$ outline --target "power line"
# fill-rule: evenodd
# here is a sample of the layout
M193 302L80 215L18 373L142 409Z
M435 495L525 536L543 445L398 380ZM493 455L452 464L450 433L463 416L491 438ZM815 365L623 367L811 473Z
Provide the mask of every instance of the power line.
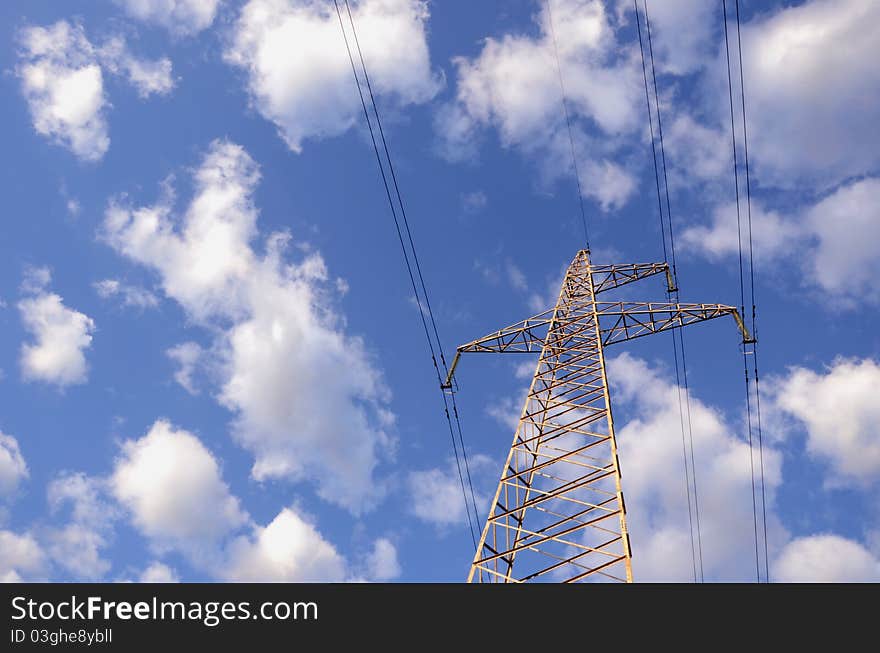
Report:
M697 581L699 567L699 579L704 581L701 529L691 413L690 408L686 353L683 333L672 334L672 340L682 440L682 453L684 465L694 581ZM656 109L663 182L663 191L665 195L669 237L669 250L671 254L673 287L668 292L671 300L678 301L678 284L674 237L665 150L662 132L662 120L647 3L643 3L654 94L654 104ZM660 176L661 166L658 161L645 54L645 49L637 0L633 0L638 33L651 141L664 259L668 263L669 259L666 242L666 226L663 219L664 210ZM691 503L691 483L693 483L693 507ZM687 440L685 433L685 413L687 417ZM684 390L685 401L683 406L682 390ZM679 346L681 350L681 362L679 362Z
M752 335L755 342L753 346L753 367L755 382L755 390L761 485L761 497L764 543L765 579L769 583L769 557L768 553L766 503L761 412L758 367L758 354L756 316L755 281L755 271L752 232L752 223L749 160L744 79L740 22L739 0L735 0L741 95L742 105L742 120L747 203L747 215L749 250L750 292L752 307Z
M667 218L669 226L670 249L672 257L672 274L677 289L677 269L675 255L674 235L672 222L666 162L658 88L654 60L650 23L646 0L643 0L647 34L655 99L662 166L665 194L667 209Z
M438 378L444 378L448 373L448 369L441 338L440 338L433 311L417 254L392 160L364 59L350 6L349 0L345 0L346 9L351 26L363 73L374 112L401 214L419 280L438 349L443 370L443 376L438 372ZM475 522L479 524L479 512L476 506L475 497L467 452L464 441L460 419L454 391L450 393L455 425L464 462ZM444 399L445 404L446 393L443 391ZM436 369L436 358L433 363ZM448 405L446 409L448 415Z
M430 320L443 367L444 375L448 370L442 345L419 261L393 165L392 160L366 66L357 33L349 2L345 0L346 9L357 49L364 77L369 93L372 107L374 112L401 214L424 298L427 311ZM453 431L453 447L455 452L455 430L460 444L470 491L471 504L473 508L475 523L479 520L466 448L464 443L460 420L455 398L453 393L451 399L455 424ZM438 379L438 385L442 384L442 377L439 370L430 337L424 324L424 313L410 268L410 274L414 292L418 307L425 329L427 339L431 350L432 360ZM441 390L447 422L450 420L449 407L446 397L446 393ZM355 79L361 94L360 85L355 71ZM401 246L406 256L406 249L401 238ZM457 459L458 472L461 477L460 465ZM465 506L469 513L467 502L467 496L465 496ZM393 209L393 204L389 195L389 201ZM352 60L353 71L355 65ZM380 162L381 168L381 158L377 157Z
M672 259L672 271L675 290L674 300L678 301L678 282L674 235L665 152L659 96L653 50L649 15L647 7L647 0L643 0L654 90L664 185L667 209L668 228L670 240L670 248ZM681 353L682 371L686 401L686 409L688 429L688 435L691 463L691 476L694 492L694 508L696 523L700 576L704 581L699 499L693 441L693 434L689 395L688 372L683 331L679 330L678 336Z
M726 55L732 140L737 221L739 268L741 303L740 310L745 316L745 291L742 234L739 183L739 166L738 162L733 97L732 78L726 0L722 0L722 4ZM754 464L754 456L749 372L748 363L748 343L743 342L743 362L746 390L747 423L750 462L755 552L756 576L760 583L760 563L757 506Z
M559 81L561 92L562 106L567 128L570 146L573 170L575 178L580 211L586 246L587 251L590 249L589 235L577 160L573 134L573 130L567 104L567 98L561 66L552 14L551 4L551 0L546 0L549 26L553 43Z
M427 290L418 260L417 254L409 227L386 139L382 128L377 105L370 85L366 67L357 37L356 31L348 0L345 0L346 7L361 65L362 70L369 92L371 102L376 119L393 184L422 290L425 300L424 309L406 246L386 173L359 78L356 66L342 18L338 0L333 0L370 136L399 241L433 364L439 384L443 384L434 347L425 316L427 311L431 322L444 370L446 366L441 342L428 298ZM446 418L449 429L457 469L465 505L472 542L476 548L476 537L474 524L471 519L471 506L474 511L474 520L479 520L466 452L464 445L459 417L453 393L452 400L458 439L461 444L470 490L471 505L468 504L468 495L465 484L456 438L456 429L453 425L446 393L441 390Z

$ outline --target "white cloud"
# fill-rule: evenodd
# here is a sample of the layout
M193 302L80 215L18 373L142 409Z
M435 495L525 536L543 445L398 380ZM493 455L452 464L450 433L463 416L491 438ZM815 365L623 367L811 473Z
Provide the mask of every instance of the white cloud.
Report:
M686 491L684 481L677 389L645 362L625 353L609 359L609 377L617 404L618 438L629 529L632 539L634 577L640 581L687 581L693 577ZM754 550L749 447L727 424L720 413L691 395L690 404L700 509L703 559L706 578L714 580L741 580L754 578L754 559L749 552ZM781 454L765 444L764 459L770 552L786 537L774 511L774 493L781 482ZM623 424L621 415L628 418Z
M195 34L207 28L213 23L221 0L114 0L132 17L147 23L158 25L179 36Z
M824 582L835 583L858 582L880 582L880 559L874 556L859 543L833 534L821 534L798 538L788 543L780 554L773 567L775 579L782 582Z
M337 582L345 579L346 571L345 561L332 544L326 541L316 529L293 509L285 507L267 527L255 527L253 535L239 537L230 544L228 568L223 573L225 579L236 582Z
M737 212L735 203L729 203L715 208L711 225L697 225L688 227L681 233L681 241L685 249L699 253L711 259L717 260L738 255L740 242L747 257L749 248L748 239L748 218L744 202L741 207L739 235L737 231ZM756 261L764 261L796 255L798 246L805 245L806 235L802 227L787 217L775 211L765 209L756 201L752 201L752 236Z
M396 547L388 538L379 538L374 543L373 549L367 557L366 562L368 576L373 580L382 581L388 581L397 578L401 572L401 568L398 559Z
M265 527L253 523L223 479L218 460L195 435L159 419L141 439L123 442L122 452L107 483L111 492L125 508L136 528L149 539L154 549L179 551L194 565L220 579L236 581L289 582L343 580L346 573L346 561L313 525L293 508L285 508ZM141 574L141 582L174 582L177 574L164 564L154 562Z
M523 405L522 395L516 397L505 397L491 402L486 408L486 413L499 423L514 432L518 427ZM534 358L530 356L532 360L522 363L522 369L515 369L515 376L518 378L526 378L531 379L535 370L535 363ZM523 396L527 391L527 386L523 388Z
M446 467L414 471L410 472L407 477L407 484L410 497L410 510L413 515L426 522L443 527L452 525L463 526L467 520L465 503L457 468L454 461L449 461ZM469 456L470 471L475 485L476 502L482 519L487 511L489 498L483 487L488 488L490 479L489 473L497 471L497 467L488 456L478 454ZM466 473L462 461L462 474Z
M256 458L251 472L256 479L284 478L314 481L322 497L357 512L371 506L383 491L374 477L375 468L390 452L393 441L386 432L394 418L385 408L388 393L362 341L342 332L342 318L334 311L326 267L320 255L312 252L296 264L284 261L284 249L290 238L285 234L271 234L266 241L266 253L260 256L251 244L257 238L256 213L251 197L259 177L255 163L239 145L215 141L196 174L196 194L183 216L177 218L168 204L134 210L111 204L105 219L106 240L119 252L158 271L165 294L179 302L193 320L219 334L212 349L219 356L219 401L235 412L234 436Z
M242 9L226 59L246 71L252 102L258 112L277 126L279 133L293 151L300 152L304 139L334 136L345 132L358 121L361 108L336 14L332 4L297 0L250 0ZM426 37L427 3L420 0L363 0L353 6L354 20L374 91L385 100L401 106L426 102L434 96L441 86L440 80L432 73ZM354 39L349 29L349 42Z
M20 57L25 61L18 70L36 131L67 147L78 157L88 161L99 160L110 146L105 114L106 100L104 92L102 71L95 59L94 49L87 39L81 26L60 21L49 27L28 27L23 30L20 37L23 47Z
M139 582L144 583L175 583L179 582L179 577L174 569L163 563L154 561L142 572L139 578Z
M876 45L880 37L880 4L855 0L814 0L759 16L742 27L743 53L750 134L755 136L749 144L753 170L761 180L788 186L798 181L814 182L824 187L832 186L849 176L870 172L880 164L880 150L868 135L874 132L880 117L880 103L871 100L880 94L880 69L875 64Z
M31 294L37 294L41 292L48 286L51 281L51 270L45 266L38 267L29 265L25 267L22 282L20 289L22 293Z
M21 454L18 442L15 437L0 432L0 499L10 497L16 490L20 482L28 477L29 472L25 460Z
M842 186L811 208L806 215L806 226L818 241L814 256L810 256L814 281L826 292L841 295L854 302L866 299L875 302L880 301L880 198L880 178L871 177Z
M106 115L109 104L104 88L104 72L124 72L143 98L153 93L167 93L174 86L170 74L171 64L168 59L153 61L140 59L129 53L123 39L117 36L101 47L95 47L88 39L81 25L61 20L49 26L27 26L19 32L20 49L19 54L20 63L16 70L31 114L34 127L38 133L63 146L85 161L96 161L102 158L110 144Z
M112 523L118 510L105 499L103 482L80 473L60 475L48 485L47 496L54 524L42 535L48 554L55 563L79 579L96 580L102 578L111 567L110 561L102 557L102 549L106 548L113 536ZM70 517L66 524L57 526L59 514L66 506L70 506Z
M178 364L178 368L174 374L174 380L188 392L193 395L200 394L193 377L196 371L197 366L204 353L201 347L196 342L185 342L166 350L166 354L170 359Z
M79 524L73 523L60 528L52 528L45 537L48 554L54 562L73 574L77 579L97 580L103 577L111 567L110 561L102 558L101 551L108 543L100 532Z
M704 65L707 58L713 54L716 44L713 28L720 10L713 3L702 0L666 0L649 5L651 36L658 71L679 75L683 75L696 71ZM639 8L642 19L642 35L647 55L647 33L641 3ZM627 7L631 10L631 2Z
M704 181L712 181L725 180L732 185L732 146L729 132L721 128L713 128L705 126L689 114L682 111L682 107L676 106L674 112L661 104L661 110L666 117L664 123L664 146L667 153L667 161L673 172L669 175L670 190L688 185L688 179L695 178Z
M178 430L166 421L158 420L142 438L123 442L121 457L117 460L110 482L113 494L129 511L136 527L160 547L175 546L185 549L215 542L247 521L248 517L221 477L218 461L196 436L184 430Z
M877 437L877 425L880 421L880 404L877 400L877 389L880 385L880 364L872 359L854 360L839 359L829 368L819 373L800 367L792 368L786 377L773 381L773 392L776 408L799 420L807 429L807 452L828 463L832 472L826 480L826 485L837 486L849 484L868 485L880 479L880 442Z
M479 130L491 127L497 128L503 146L520 148L526 155L536 155L541 162L543 175L549 180L571 172L570 145L561 105L561 94L546 4L536 18L541 33L536 37L509 33L500 38L487 38L479 55L473 59L454 58L458 81L455 101L439 111L437 125L443 139L442 150L450 159L471 155ZM580 183L585 195L596 200L604 210L617 209L625 203L635 188L635 180L630 172L613 160L613 154L621 144L621 137L635 133L641 125L639 95L641 70L637 68L634 49L616 42L614 18L607 13L602 3L595 0L557 0L553 6L553 23L556 32L561 66L575 132L574 137L580 165ZM596 131L601 137L587 136Z
M0 530L0 582L6 583L26 580L37 579L41 576L45 568L45 554L35 538L29 533L20 535L8 530Z
M141 98L148 98L151 94L166 95L173 90L175 82L172 76L172 63L167 57L155 60L147 60L135 56L129 51L125 39L116 35L103 44L98 51L101 62L107 70L115 74L124 74L129 82L134 86Z
M100 481L80 473L60 475L49 484L47 491L47 498L53 514L65 506L70 504L72 521L79 523L99 526L107 523L113 518L115 511L104 499L104 489Z
M21 350L22 374L26 380L35 380L55 384L60 387L83 383L87 380L88 368L84 352L91 345L95 324L90 317L64 305L62 298L58 295L47 291L44 286L49 280L48 269L42 268L27 275L23 289L32 295L19 301L18 306L25 328L36 342L23 344Z
M784 260L794 271L804 272L800 278L824 291L834 305L852 307L880 301L880 223L880 178L868 177L841 186L814 204L786 214L764 208L760 201L752 200L752 224L755 259L779 263ZM681 241L686 249L716 260L738 254L738 246L735 204L727 204L715 209L712 224L690 226L683 231ZM744 253L748 252L746 207L743 203L741 228Z
M105 279L93 283L93 287L99 296L105 299L117 297L120 299L123 306L129 306L142 309L156 307L159 300L153 293L146 289L138 286L134 286L123 283L115 279Z

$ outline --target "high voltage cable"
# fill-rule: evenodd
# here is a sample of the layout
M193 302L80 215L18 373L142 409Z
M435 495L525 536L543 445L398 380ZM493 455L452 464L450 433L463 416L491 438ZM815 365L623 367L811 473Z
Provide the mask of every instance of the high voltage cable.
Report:
M682 441L682 450L685 476L694 581L700 580L704 580L701 532L695 458L693 446L693 433L690 407L686 357L683 336L679 330L679 334L672 333L672 339ZM667 169L662 131L662 122L647 3L643 3L644 9L658 127L663 176L672 263L673 288L668 291L670 298L677 301L678 283ZM663 218L663 204L656 144L644 48L637 0L633 0L636 17L648 117L656 184L664 261L668 263L669 259L666 242L666 229ZM687 441L685 435L685 412L687 416ZM691 503L691 483L693 483L693 507ZM682 400L682 389L685 395L685 406ZM681 350L681 365L679 361L679 346ZM690 453L690 467L688 463L688 448Z
M392 160L364 59L351 10L349 0L345 0L346 9L372 105L395 191L408 240L412 253L417 273L440 356L444 378L449 372L442 344L430 302L427 287L425 283L396 176ZM461 423L454 391L450 393L455 424L464 462L474 516L475 523L479 525L479 513L476 506L474 490L469 465L469 461L463 438ZM446 392L442 392L446 403ZM436 358L433 363L436 369ZM448 404L446 408L448 418ZM465 502L467 508L467 496Z
M737 219L739 266L741 303L741 312L745 317L745 291L742 236L738 164L733 97L732 78L726 0L722 0L725 43L731 124L731 130L733 153L735 192ZM746 390L747 425L750 460L751 482L755 547L756 576L760 583L760 563L757 506L754 464L753 433L752 428L751 403L747 343L743 343L743 361ZM766 530L763 536L766 543Z
M676 303L678 299L678 284L674 234L670 201L660 105L653 51L649 14L647 8L647 0L643 0L654 89L664 184L672 261L672 269ZM681 353L682 371L685 395L689 445L691 461L691 476L694 492L694 510L696 521L699 566L701 581L704 580L699 498L693 442L693 433L690 407L688 375L683 330L678 330L678 336Z
M637 0L633 0L636 17L643 73L644 84L649 123L649 127L656 185L662 246L664 262L668 262L668 257L665 232L665 224L663 220L663 206L660 187L659 168L657 163L656 142L653 126L653 115L651 108L641 27ZM692 556L692 562L694 582L697 580L696 553L694 542L694 530L690 490L688 463L686 448L680 388L678 376L677 348L673 334L673 343L676 362L676 385L679 390L679 409L681 425L683 461L685 470L686 494L688 509L688 518Z
M754 253L753 249L750 180L745 94L740 23L739 0L735 0L741 95L742 105L742 118L747 204L747 216L749 248L750 290L752 306L752 337L756 341L753 346L753 355L758 436L761 486L761 498L764 541L765 581L770 582L768 550L765 482L764 472L762 426L760 400L758 365L755 286Z
M572 165L575 178L582 225L584 233L586 248L589 252L590 246L590 242L589 235L577 160L571 121L567 105L567 98L561 66L552 15L551 3L550 0L545 0L548 14L548 21L550 29L561 92L562 106L567 128L571 152Z
M345 3L363 73L376 119L404 224L425 301L424 309L401 229L381 155L367 107L357 69L343 22L338 0L333 0L366 121L390 208L428 346L439 384L443 384L434 347L425 317L425 312L429 315L443 366L446 371L445 358L422 274L393 167L388 146L382 129L377 105L370 85L366 67L357 37L356 31L348 0ZM471 505L474 511L474 520L479 520L466 452L464 445L459 417L453 393L452 395L453 411L458 431L457 435L461 446L470 489L470 507L456 440L456 432L450 412L446 393L441 390L444 404L445 414L452 442L455 460L465 505L472 542L476 548L475 526L471 519Z

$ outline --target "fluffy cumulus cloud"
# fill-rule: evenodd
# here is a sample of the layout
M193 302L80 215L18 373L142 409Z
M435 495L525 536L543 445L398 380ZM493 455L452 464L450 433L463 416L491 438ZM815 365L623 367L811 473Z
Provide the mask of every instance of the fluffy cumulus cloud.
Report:
M609 360L609 379L615 392L620 420L618 436L629 527L632 539L634 576L641 581L686 581L693 578L687 494L684 475L677 388L658 371L642 360L624 353ZM707 580L741 580L754 578L754 559L747 554L754 549L749 446L725 421L721 414L691 395L690 407L694 457L697 473L704 572ZM781 455L765 445L764 459L770 551L786 536L774 512L774 494L781 481ZM755 450L755 465L759 455Z
M776 580L783 582L829 582L834 583L857 582L880 582L880 560L859 543L833 534L821 534L796 539L787 544L780 554L773 567Z
M175 85L171 77L171 63L167 58L151 62L131 55L122 37L116 37L97 47L87 38L82 25L62 20L48 26L27 26L19 32L20 47L17 71L36 132L67 148L79 158L88 161L100 160L109 148L110 140L106 115L109 105L104 86L104 72L123 74L135 87L142 98L154 93L165 94Z
M681 241L685 248L714 260L729 258L738 255L740 242L748 252L748 228L745 207L741 207L739 221L737 217L737 208L735 204L729 203L718 207L714 210L711 223L707 225L697 225L686 227L681 236ZM807 235L803 227L790 218L775 211L765 209L759 202L752 202L752 235L756 262L761 262L783 258L796 253L798 247L807 244Z
M480 53L472 59L456 57L457 87L455 100L440 110L437 123L442 137L442 151L451 158L471 155L479 130L495 127L504 146L514 147L542 161L544 175L551 179L571 171L570 146L562 111L560 86L547 4L543 3L537 19L539 35L507 34L499 38L487 38ZM606 209L620 208L636 188L633 175L615 159L624 137L638 133L641 123L639 96L641 74L633 47L618 42L616 31L620 21L597 0L555 0L552 13L562 73L574 126L574 138L580 166L580 181L583 192Z
M96 51L104 67L111 73L123 75L134 88L142 99L154 94L163 95L170 93L175 83L172 75L172 64L168 58L153 60L142 59L134 55L129 51L126 41L122 37L114 36L107 41Z
M191 341L176 345L166 351L166 355L173 361L177 363L177 369L174 373L174 378L176 382L188 392L193 395L200 394L194 377L204 352L202 348L196 343Z
M279 133L293 151L300 152L304 140L339 135L356 123L361 109L339 23L332 3L321 3L308 0L249 0L242 9L225 59L245 71L252 102L258 112L277 126ZM385 100L400 106L425 102L433 97L441 85L440 79L432 73L426 35L427 3L421 0L362 0L353 4L352 13L374 91ZM353 47L353 35L350 28L347 33Z
M20 450L18 442L15 437L0 432L0 500L12 496L22 480L28 477L28 468Z
M136 527L160 546L197 547L217 541L246 522L248 518L222 478L218 461L197 437L187 431L174 428L168 421L156 421L144 437L124 443L110 480L112 493L128 510Z
M104 279L94 283L93 287L98 295L102 298L107 299L115 298L119 300L123 306L142 309L149 308L155 308L158 304L158 298L150 291L142 287L129 285L114 279Z
M40 579L43 575L46 567L46 557L42 548L33 535L29 533L20 534L7 530L0 530L0 582L6 583Z
M21 56L23 61L18 71L33 120L34 128L41 134L61 143L83 160L99 160L108 149L110 140L105 116L106 98L104 92L102 69L95 60L94 49L80 26L61 21L50 27L27 27L21 34L22 47Z
M826 479L826 484L833 486L852 484L867 486L880 480L880 442L877 437L877 425L880 421L880 404L877 400L877 389L880 385L880 363L871 359L855 360L840 359L828 368L819 372L800 367L792 368L784 378L776 379L772 387L775 406L805 427L807 435L806 445L808 453L830 464L831 472Z
M48 270L44 268L29 273L23 288L28 295L17 304L25 328L32 337L33 341L22 345L20 362L23 376L26 380L42 381L63 387L87 381L88 369L85 352L91 345L95 324L90 317L65 305L62 298L46 289L49 279Z
M103 480L90 477L80 473L69 473L60 475L51 481L46 492L52 516L52 525L41 532L41 539L51 560L59 567L78 580L99 580L111 569L111 563L102 553L111 543L113 536L113 523L118 511L107 496ZM68 519L63 523L63 515L67 511Z
M142 572L139 577L139 582L144 583L175 583L180 581L176 571L167 565L158 561L154 561L146 568Z
M257 212L251 198L259 177L256 164L240 146L220 141L213 143L195 175L195 195L185 212L178 217L167 203L138 209L111 204L105 218L105 239L122 254L157 271L165 294L179 302L191 318L217 335L212 351L219 357L218 399L235 413L234 436L255 458L251 474L259 480L278 478L314 481L321 497L357 512L369 507L382 491L373 474L382 459L390 456L393 442L387 432L394 418L385 408L388 393L362 341L343 332L342 318L335 312L331 287L322 257L314 253L295 263L285 261L286 234L270 234L265 240L264 254L255 249Z
M213 23L221 0L115 0L129 15L144 22L160 26L179 36L195 34L207 28Z
M366 562L367 573L370 579L378 581L388 581L398 577L402 571L398 559L397 550L393 542L386 538L380 538L375 541L372 550L367 557Z
M346 560L295 507L285 508L265 527L253 522L224 480L220 461L197 436L160 419L141 438L124 441L111 473L105 478L93 478L80 474L63 474L50 484L48 495L55 522L60 522L58 511L69 507L68 522L42 529L36 541L46 549L48 559L77 578L95 579L105 576L111 565L101 554L113 537L115 520L124 515L147 540L153 552L179 552L196 568L218 579L238 581L305 581L344 580L348 574ZM139 574L139 582L177 582L177 571L156 559Z
M454 461L449 461L445 467L413 471L408 474L407 481L411 514L425 522L438 526L463 525L467 522L466 506L457 469ZM489 494L493 479L492 474L497 471L497 467L489 456L478 454L470 456L469 461L470 469L475 486L475 496L481 519L488 510Z
M699 70L705 63L707 56L712 54L716 46L713 27L720 10L713 3L702 0L665 0L649 4L651 34L655 58L660 72L682 75ZM647 30L643 23L643 37L647 38ZM629 2L626 7L627 11L633 6Z
M880 117L880 104L874 100L880 93L880 70L874 63L877 42L880 38L880 5L859 0L813 0L797 6L786 7L776 12L759 15L743 27L743 56L751 134L758 136L750 144L750 153L759 178L786 185L803 179L826 187L851 175L864 174L880 165L880 151L866 134L872 133Z
M880 177L866 177L840 186L813 204L796 211L784 213L765 209L759 201L752 202L752 233L756 260L802 266L803 280L825 292L837 305L853 307L868 301L876 304L880 299L880 225ZM711 223L707 225L693 225L683 231L681 241L691 251L714 260L736 256L739 250L736 209L735 205L727 204L716 209ZM747 249L746 207L742 207L740 236Z
M721 128L704 125L697 118L677 107L673 114L666 106L660 106L664 117L664 145L670 171L669 178L670 191L689 186L690 180L696 179L702 182L716 182L721 178L731 184L730 176L732 156L731 136Z
M324 539L315 527L294 510L285 508L266 527L255 527L252 534L235 539L229 546L228 560L224 575L227 580L238 582L321 582L343 581L346 576L346 565L344 559L331 544Z
M806 215L806 226L816 243L814 252L812 274L814 280L826 292L835 294L853 303L866 299L875 302L880 301L880 197L880 177L869 177L840 187L812 207Z
M95 478L81 473L61 473L48 484L47 495L51 519L21 534L0 529L0 582L45 579L102 580L113 567L105 552L114 541L117 521L124 516L145 537L154 553L176 552L184 556L194 568L220 580L274 582L340 581L352 578L346 558L321 535L313 521L295 507L284 508L265 527L253 522L223 479L220 462L196 435L160 419L140 438L124 442L110 475ZM386 538L377 538L368 553L361 556L369 579L390 580L401 573L395 546ZM178 572L160 560L154 560L137 575L139 582L178 582ZM4 438L0 453L14 448Z

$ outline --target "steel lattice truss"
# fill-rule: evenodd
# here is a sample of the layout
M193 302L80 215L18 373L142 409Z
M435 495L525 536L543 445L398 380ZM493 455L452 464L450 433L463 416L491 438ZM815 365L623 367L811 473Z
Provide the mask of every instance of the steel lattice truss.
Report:
M569 266L554 308L459 347L444 387L449 388L461 353L470 352L540 352L539 360L468 578L469 582L493 582L613 580L630 582L632 578L630 545L626 527L626 515L604 357L604 346L726 315L734 316L746 342L750 339L734 306L715 304L597 302L597 294L657 274L665 274L669 289L675 291L666 263L591 266L588 250L581 250Z

